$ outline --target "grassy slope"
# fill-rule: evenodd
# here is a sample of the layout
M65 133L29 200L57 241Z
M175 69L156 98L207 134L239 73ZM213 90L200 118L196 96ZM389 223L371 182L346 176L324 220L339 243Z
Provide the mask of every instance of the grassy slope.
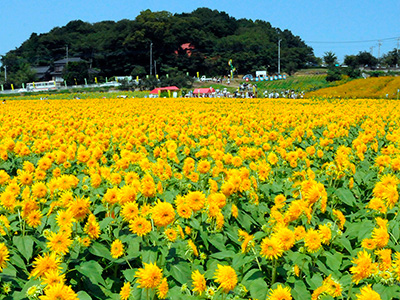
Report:
M318 74L320 75L301 75L289 76L286 80L266 81L250 82L257 84L258 90L262 92L266 90L269 91L275 91L294 90L299 92L302 91L307 92L339 84L337 83L330 83L325 80L326 75ZM239 86L239 84L244 82L244 80L238 79L234 79L230 85L220 84L216 84L212 82L198 84L194 87L209 87L211 86L215 89L219 89L228 88L228 90L233 91Z

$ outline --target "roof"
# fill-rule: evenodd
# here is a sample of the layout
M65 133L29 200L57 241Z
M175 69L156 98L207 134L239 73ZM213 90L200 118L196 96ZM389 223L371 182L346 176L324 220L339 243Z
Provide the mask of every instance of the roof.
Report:
M39 74L43 74L49 71L50 70L50 66L42 66L38 67L32 67L32 70L38 74L41 73Z
M194 92L192 93L197 94L209 94L215 92L215 90L211 87L209 88L200 88L194 89Z
M167 91L169 90L174 91L178 91L179 89L178 87L174 86L170 86L168 87L164 87L156 88L151 91L150 90L150 94L158 94L160 90L161 91Z
M193 45L190 43L185 43L181 45L181 48L184 50L191 50L195 49L194 45Z

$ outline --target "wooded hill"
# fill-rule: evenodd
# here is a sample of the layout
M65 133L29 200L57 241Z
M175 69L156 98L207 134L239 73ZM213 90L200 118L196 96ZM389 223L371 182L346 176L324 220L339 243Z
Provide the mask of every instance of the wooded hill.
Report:
M260 20L236 19L223 12L206 8L199 8L190 13L174 14L166 11L154 12L148 10L142 11L134 20L104 21L92 24L78 20L72 21L62 27L56 27L47 33L39 34L34 33L18 48L9 52L1 58L2 64L7 66L9 78L15 82L28 82L31 67L51 65L56 61L66 57L68 48L68 57L79 57L86 61L90 67L99 71L97 76L110 77L116 75L135 75L143 76L150 73L150 46L152 42L153 67L155 64L158 74L171 74L178 72L188 72L192 77L198 72L209 75L229 75L230 69L228 62L231 58L237 73L243 74L262 69L272 73L277 72L278 56L278 40L281 39L281 71L290 73L312 64L315 59L312 48L306 45L299 36L293 35L290 31L272 27L270 23Z

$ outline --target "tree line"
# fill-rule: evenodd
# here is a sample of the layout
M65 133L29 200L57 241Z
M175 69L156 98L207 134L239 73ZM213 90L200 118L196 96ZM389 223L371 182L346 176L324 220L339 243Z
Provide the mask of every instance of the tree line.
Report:
M377 76L390 74L390 72L379 72L380 67L387 69L393 68L397 69L400 64L400 57L398 49L395 48L382 56L381 58L377 58L367 51L361 51L356 55L346 55L344 58L343 65L339 66L336 55L331 51L325 52L323 58L328 70L326 79L329 81L336 81L341 80L345 76L352 78L357 78L361 76L361 70L368 70L371 76Z
M149 74L189 75L194 76L198 73L210 76L220 76L229 75L231 68L227 62L231 60L236 73L242 74L255 72L257 70L266 70L270 73L276 73L278 68L278 43L280 39L281 67L282 72L292 73L299 69L315 64L316 60L312 49L298 36L287 30L272 27L270 23L262 20L236 19L223 12L206 8L199 8L190 13L173 14L166 11L153 12L149 10L142 11L134 20L106 21L91 23L75 20L61 27L55 27L50 32L42 34L33 33L21 46L1 57L2 66L7 66L8 81L18 84L35 80L31 67L46 66L54 66L54 62L67 57L79 57L83 59L88 68L96 70L95 74L100 78L127 75L143 77ZM150 50L153 59L150 63ZM190 47L181 47L186 44Z

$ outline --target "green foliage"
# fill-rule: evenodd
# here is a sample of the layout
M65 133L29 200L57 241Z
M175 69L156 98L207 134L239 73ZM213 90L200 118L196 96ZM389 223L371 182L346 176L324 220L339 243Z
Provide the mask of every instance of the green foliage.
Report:
M87 62L83 61L79 62L70 62L67 64L63 70L63 77L69 86L70 85L83 84L85 77L87 80L88 76L88 66Z
M336 67L335 67L328 69L328 72L326 77L326 81L330 82L334 81L338 81L342 79L342 77L340 69Z
M337 62L337 57L333 52L329 51L327 52L325 52L323 59L326 64L329 67L327 68L332 68Z
M131 74L142 77L149 73L149 64L150 46L152 45L153 58L161 68L176 68L181 72L189 72L192 77L198 72L209 75L228 75L229 69L227 62L232 58L239 73L249 73L263 66L269 66L270 71L277 72L277 41L281 38L281 69L290 73L316 61L312 50L298 36L294 36L290 31L272 27L270 23L258 20L236 19L223 12L200 7L191 13L173 14L166 11L154 12L147 10L141 12L134 20L106 21L91 24L78 20L69 22L66 26L53 28L50 32L39 35L35 33L17 49L9 52L1 59L3 65L8 65L10 74L18 73L26 63L32 66L51 65L55 61L65 57L66 43L71 57L79 57L90 63L92 67L101 70L99 76L108 77ZM191 44L191 49L182 49L181 44ZM75 79L70 75L67 82ZM160 75L168 74L161 71Z

